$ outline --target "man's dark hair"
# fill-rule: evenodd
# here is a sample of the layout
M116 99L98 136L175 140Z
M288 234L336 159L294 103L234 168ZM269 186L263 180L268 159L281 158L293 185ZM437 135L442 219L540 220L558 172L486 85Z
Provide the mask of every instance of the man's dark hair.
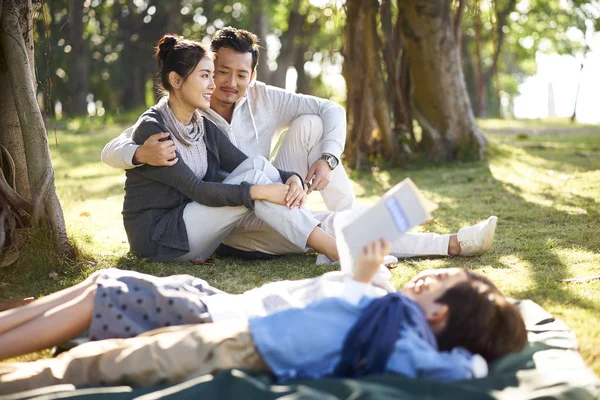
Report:
M458 346L462 347L473 353L479 354L489 362L507 354L521 351L527 342L527 333L523 319L517 307L512 303L484 276L468 271L469 279L447 290L436 302L446 304L449 309L449 315L444 330L436 335L439 349L448 351Z
M202 58L207 57L212 57L212 55L202 43L186 39L181 36L174 34L165 34L159 41L155 47L155 58L159 64L160 70L158 74L159 78L157 84L160 91L165 94L173 90L168 78L170 72L175 72L181 76L184 80L192 73Z
M216 54L220 48L228 48L241 53L252 53L252 71L254 71L258 63L259 55L259 40L256 35L248 31L231 27L224 27L216 32L212 37L211 44L211 50Z

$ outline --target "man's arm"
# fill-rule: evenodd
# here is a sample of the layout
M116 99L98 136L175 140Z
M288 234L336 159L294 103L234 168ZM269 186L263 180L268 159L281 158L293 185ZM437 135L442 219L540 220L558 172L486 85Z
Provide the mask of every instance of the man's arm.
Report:
M316 97L289 92L282 89L270 86L264 86L265 93L268 100L268 106L277 120L279 126L287 126L295 119L302 115L316 115L320 117L323 123L323 135L321 153L330 155L336 158L339 164L344 149L346 137L346 113L343 107L329 100ZM324 189L329 182L331 170L327 162L320 159L312 164L305 179L307 183L313 181L308 191Z
M121 169L131 169L146 164L154 166L173 166L178 160L175 156L175 147L172 140L161 140L169 136L169 132L162 132L151 136L141 145L136 144L131 137L135 126L128 128L117 137L106 144L101 154L101 158L104 163L114 168Z
M172 187L195 202L212 207L233 206L243 205L253 210L253 204L250 189L251 185L245 181L239 185L235 185L212 182L206 182L198 178L183 161L172 166L153 166L146 164L130 172ZM165 127L148 117L137 123L132 136L135 143L144 143L152 136L163 131Z

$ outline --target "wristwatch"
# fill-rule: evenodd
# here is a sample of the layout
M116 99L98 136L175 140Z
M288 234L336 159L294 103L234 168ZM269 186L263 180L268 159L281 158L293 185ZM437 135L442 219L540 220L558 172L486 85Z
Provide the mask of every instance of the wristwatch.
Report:
M334 156L330 154L326 153L323 153L320 158L320 159L325 161L328 165L331 170L333 170L337 167L339 163L338 159Z

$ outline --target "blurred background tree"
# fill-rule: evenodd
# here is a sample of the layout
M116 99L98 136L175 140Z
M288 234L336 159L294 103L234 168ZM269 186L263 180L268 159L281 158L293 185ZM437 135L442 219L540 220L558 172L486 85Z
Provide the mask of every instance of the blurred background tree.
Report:
M485 143L478 131L474 117L512 117L514 99L519 95L519 85L536 72L536 53L585 54L589 47L590 32L600 29L600 6L598 1L562 0L262 0L46 0L34 4L36 68L40 94L47 116L85 116L107 118L128 112L132 115L155 103L154 78L156 70L151 48L163 33L172 32L207 42L217 29L229 25L253 31L261 38L263 48L257 78L270 84L339 101L347 107L349 126L346 156L352 167L366 166L384 160L401 166L410 153L422 152L430 160L469 160L482 158Z

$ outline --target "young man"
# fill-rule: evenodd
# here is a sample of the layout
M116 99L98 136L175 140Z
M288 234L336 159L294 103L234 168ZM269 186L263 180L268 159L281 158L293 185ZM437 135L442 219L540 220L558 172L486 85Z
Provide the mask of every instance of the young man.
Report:
M281 380L330 376L354 377L383 372L440 380L457 380L486 376L486 363L511 352L520 351L526 343L527 335L520 313L487 278L461 269L444 269L424 272L413 278L400 293L386 294L373 292L369 283L391 245L381 240L365 246L352 279L345 282L340 295L317 294L316 298L299 305L289 304L264 316L247 319L235 316L211 323L163 328L135 338L123 339L110 339L84 344L55 358L28 363L0 364L0 392L7 393L61 383L70 383L76 386L107 384L153 385L164 382L178 382L198 376L237 367L272 373ZM270 291L277 294L276 283L271 283ZM17 310L13 314L27 314L27 310ZM207 314L213 315L209 304ZM5 313L3 322L9 323ZM219 296L215 294L201 299Z
M215 66L215 90L211 98L210 109L201 113L216 124L238 148L248 155L261 155L269 159L273 137L289 126L290 128L282 142L273 164L278 168L300 173L311 185L309 190L319 190L330 210L348 210L353 207L355 198L349 179L339 160L345 144L346 130L345 110L329 100L289 92L256 81L256 68L259 58L259 46L257 37L253 33L229 27L216 31L210 47L216 55ZM461 229L457 234L439 235L433 233L419 234L408 233L392 246L392 254L397 257L434 256L478 256L490 250L495 232L496 217L491 217L483 223ZM145 163L168 166L176 163L174 146L171 140L162 141L169 133L153 135L140 147L131 140L132 129L130 128L106 145L102 153L102 161L116 168L128 169ZM242 219L223 242L227 246L252 254L256 252L273 255L304 252L308 249L299 248L253 215ZM327 233L333 235L333 219L338 215L334 212L315 212L314 217L319 220ZM319 257L316 262L328 263L327 258Z

